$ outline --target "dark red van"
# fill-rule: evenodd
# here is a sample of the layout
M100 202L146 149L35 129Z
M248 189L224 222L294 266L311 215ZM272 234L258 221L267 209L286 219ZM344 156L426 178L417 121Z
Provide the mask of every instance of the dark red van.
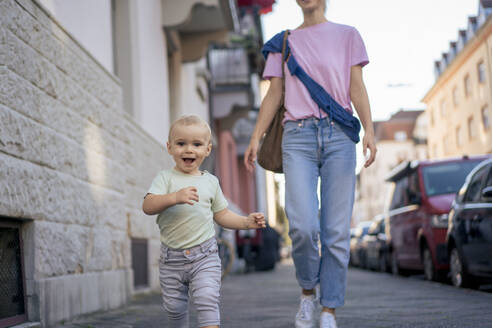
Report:
M388 256L391 262L392 273L397 274L407 270L423 270L426 278L430 280L438 280L444 278L449 268L446 244L446 237L448 221L448 213L456 193L463 184L467 175L475 166L488 157L484 156L469 157L465 156L463 158L434 161L414 161L402 163L394 169L386 180L393 184L390 207L386 220L386 233L388 237Z

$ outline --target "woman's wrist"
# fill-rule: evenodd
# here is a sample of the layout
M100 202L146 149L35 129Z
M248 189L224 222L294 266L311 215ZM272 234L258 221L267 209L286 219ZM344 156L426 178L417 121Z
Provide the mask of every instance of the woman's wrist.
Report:
M258 144L261 138L257 135L254 133L253 133L250 139L250 143L256 143Z
M364 127L364 131L365 135L370 135L374 136L374 130L373 128L365 129Z

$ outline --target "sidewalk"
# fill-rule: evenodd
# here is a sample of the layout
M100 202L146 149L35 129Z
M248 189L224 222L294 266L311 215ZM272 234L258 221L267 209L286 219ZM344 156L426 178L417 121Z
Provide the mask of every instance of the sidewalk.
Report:
M412 278L396 277L390 275L355 269L349 269L346 305L337 311L337 319L339 328L379 328L383 327L394 328L445 328L481 328L492 327L492 293L456 288L443 284L424 281L416 277ZM290 263L282 263L272 272L260 272L238 275L230 275L224 280L222 290L222 328L290 328L294 326L294 317L298 306L299 290L295 279L294 266ZM167 321L161 307L161 295L154 295L137 298L125 308L89 316L58 327L81 328L131 327L136 328L168 327ZM196 317L192 311L190 323L191 328L196 328Z
M222 327L293 327L293 321L298 301L299 294L292 263L278 264L276 270L271 272L258 272L247 274L228 275L223 282L221 304ZM158 328L168 327L167 319L162 309L160 293L138 297L124 308L81 317L69 323L59 325L55 328L65 327L70 328L131 328ZM195 313L191 310L190 321L190 327L197 327Z

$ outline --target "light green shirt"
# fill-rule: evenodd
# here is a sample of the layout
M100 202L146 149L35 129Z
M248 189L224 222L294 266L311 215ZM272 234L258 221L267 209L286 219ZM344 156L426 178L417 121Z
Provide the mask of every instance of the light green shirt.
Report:
M180 204L169 207L158 215L156 221L159 226L161 235L161 241L167 246L171 248L181 249L193 247L215 236L213 214L227 208L228 204L221 190L218 179L213 175L205 171L199 176L189 175L173 169L160 171L154 179L148 192L154 194L167 194L175 192L183 188L194 186L198 191L199 201L192 205L186 204Z

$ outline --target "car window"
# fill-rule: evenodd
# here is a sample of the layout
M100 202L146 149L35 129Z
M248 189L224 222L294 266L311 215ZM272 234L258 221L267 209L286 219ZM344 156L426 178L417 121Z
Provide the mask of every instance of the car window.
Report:
M408 200L407 202L408 196L407 190L408 184L408 177L403 177L403 178L395 182L395 186L393 194L392 203L391 201L390 209L394 209L402 207L408 204Z
M407 191L408 195L407 196L409 205L410 204L417 204L418 202L418 198L420 194L420 191L418 177L418 172L416 171L409 176L408 181L408 186Z
M486 182L485 187L491 187L492 185L492 164L488 165L489 168L490 169L488 177Z
M481 187L484 182L486 175L488 172L488 167L483 167L478 171L474 174L469 183L466 194L464 198L464 202L477 202L481 199L480 198Z
M449 163L427 166L423 168L423 175L426 194L430 197L436 195L456 193L464 183L467 175L474 167L480 163L480 161L464 161L460 162Z

